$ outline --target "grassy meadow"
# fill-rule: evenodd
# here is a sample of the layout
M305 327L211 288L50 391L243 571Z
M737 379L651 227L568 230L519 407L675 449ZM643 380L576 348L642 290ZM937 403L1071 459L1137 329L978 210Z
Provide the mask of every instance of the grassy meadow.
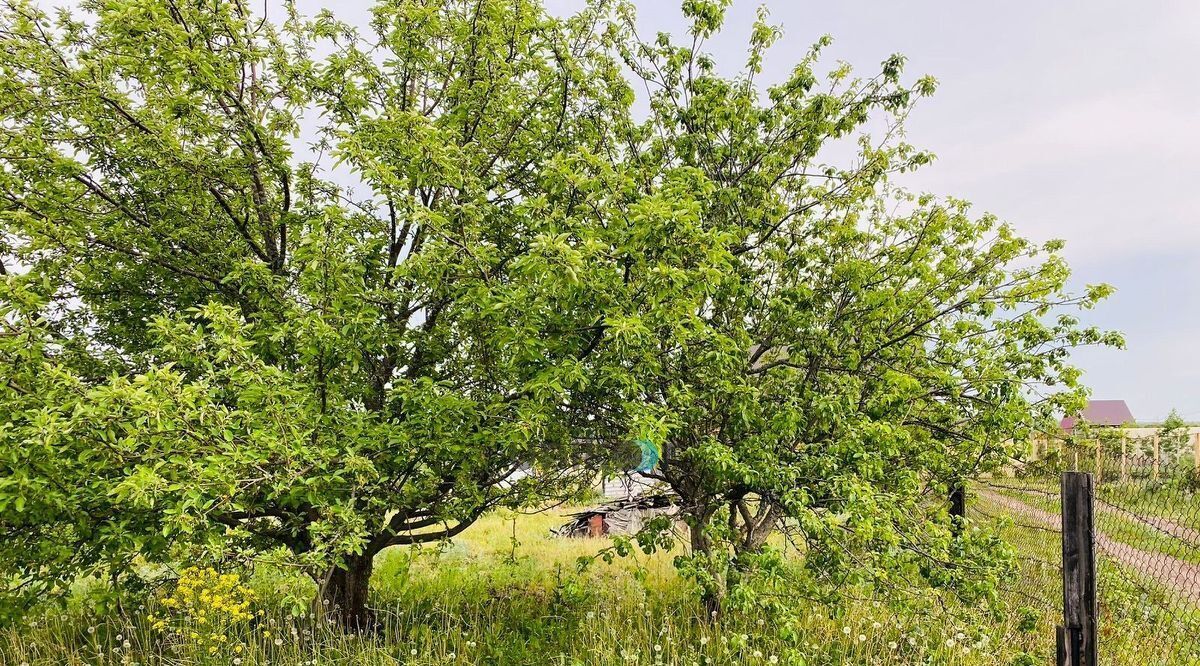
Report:
M342 634L314 619L307 606L313 584L278 567L261 566L251 573L227 572L224 581L180 591L179 571L166 571L145 593L114 592L101 583L80 584L67 607L39 608L20 623L0 630L0 663L12 666L106 664L252 665L399 664L591 665L662 664L828 665L839 664L1051 664L1055 614L1020 595L1006 595L1000 609L982 622L960 623L961 614L935 612L950 601L939 598L899 607L863 596L841 608L789 599L800 611L785 618L762 612L732 611L719 622L706 622L690 583L675 574L671 552L596 563L580 572L576 561L609 545L606 539L559 539L548 532L562 522L561 511L533 515L493 514L449 543L437 548L390 549L377 558L371 598L384 626L375 636ZM1110 655L1132 655L1109 663L1148 663L1131 657L1153 638L1153 619L1139 616L1135 592L1116 607L1128 621L1104 634ZM1052 596L1056 580L1046 571L1023 570L1019 586ZM184 594L221 596L223 607L202 615L175 602ZM1009 529L1008 536L1018 543L1031 537Z

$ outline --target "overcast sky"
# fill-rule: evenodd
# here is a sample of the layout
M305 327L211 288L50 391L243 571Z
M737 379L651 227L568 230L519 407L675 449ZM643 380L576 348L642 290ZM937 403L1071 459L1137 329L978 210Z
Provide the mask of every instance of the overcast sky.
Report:
M723 34L706 46L719 62L741 65L749 27L760 4L786 32L766 63L765 81L781 80L811 43L825 33L835 37L826 61L846 60L863 73L874 73L881 60L895 52L908 55L910 75L931 74L941 82L938 94L921 103L908 124L908 141L939 156L935 164L901 182L911 189L958 196L975 202L978 211L995 213L1035 240L1063 238L1078 285L1108 281L1118 293L1085 317L1089 322L1126 333L1128 350L1083 350L1075 356L1097 398L1125 399L1139 421L1161 420L1173 407L1189 420L1200 420L1200 165L1200 93L1195 68L1200 59L1200 3L1193 0L1017 0L990 2L852 0L839 2L798 0L734 1ZM687 32L675 0L636 0L643 36L663 30L681 36ZM327 5L345 19L361 24L370 0L300 0L305 13ZM582 5L581 0L545 0L552 11L565 15Z

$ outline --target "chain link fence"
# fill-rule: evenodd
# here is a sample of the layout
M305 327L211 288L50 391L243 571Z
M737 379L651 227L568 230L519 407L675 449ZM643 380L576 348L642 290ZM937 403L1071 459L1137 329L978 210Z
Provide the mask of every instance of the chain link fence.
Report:
M1101 664L1200 664L1200 466L1200 442L1193 436L1174 442L1157 434L1149 441L1137 441L1114 430L1102 437L1051 442L1040 452L1039 461L1012 470L1010 475L979 479L972 485L968 516L975 521L997 525L1016 556L1017 574L1002 590L1011 600L1031 608L1047 621L1062 617L1063 527L1059 476L1065 471L1084 471L1092 474L1092 536L1096 559L1096 591L1099 609L1098 647ZM1050 664L1055 651L1055 636L1047 631L1044 653ZM1136 654L1106 650L1106 646L1137 644Z

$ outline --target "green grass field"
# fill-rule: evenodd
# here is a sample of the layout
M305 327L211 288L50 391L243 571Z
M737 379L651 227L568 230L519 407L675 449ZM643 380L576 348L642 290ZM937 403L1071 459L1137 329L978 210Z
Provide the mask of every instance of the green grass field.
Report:
M143 595L110 593L102 584L80 585L67 608L42 608L19 624L0 630L0 664L44 664L315 665L334 664L494 664L498 665L757 664L827 665L842 664L1049 664L1052 658L1054 612L1030 600L1056 594L1056 576L1045 567L1024 565L1013 587L1026 590L1020 594L1005 593L999 610L974 626L958 622L959 613L933 613L949 599L898 608L867 598L840 609L790 598L800 612L787 619L763 613L732 612L719 623L705 621L690 584L676 575L670 553L594 565L579 573L575 561L608 545L606 540L551 538L548 530L562 521L558 512L528 516L490 515L445 547L420 551L394 548L379 557L371 595L385 627L375 636L343 635L313 619L306 605L313 592L311 584L279 568L262 567L239 584L257 594L253 620L227 623L184 615L163 605L173 583ZM1161 637L1134 589L1106 596L1104 637L1108 664L1198 663L1166 652L1147 651ZM1005 535L1020 544L1031 536L1010 525Z

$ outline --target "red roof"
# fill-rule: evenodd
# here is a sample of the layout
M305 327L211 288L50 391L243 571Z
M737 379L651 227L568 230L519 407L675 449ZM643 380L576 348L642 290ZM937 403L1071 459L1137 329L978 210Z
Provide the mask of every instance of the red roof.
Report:
M1069 416L1061 420L1061 427L1067 431L1072 431L1078 420L1084 420L1094 425L1117 426L1134 421L1133 415L1124 400L1090 400L1082 412L1076 416Z

